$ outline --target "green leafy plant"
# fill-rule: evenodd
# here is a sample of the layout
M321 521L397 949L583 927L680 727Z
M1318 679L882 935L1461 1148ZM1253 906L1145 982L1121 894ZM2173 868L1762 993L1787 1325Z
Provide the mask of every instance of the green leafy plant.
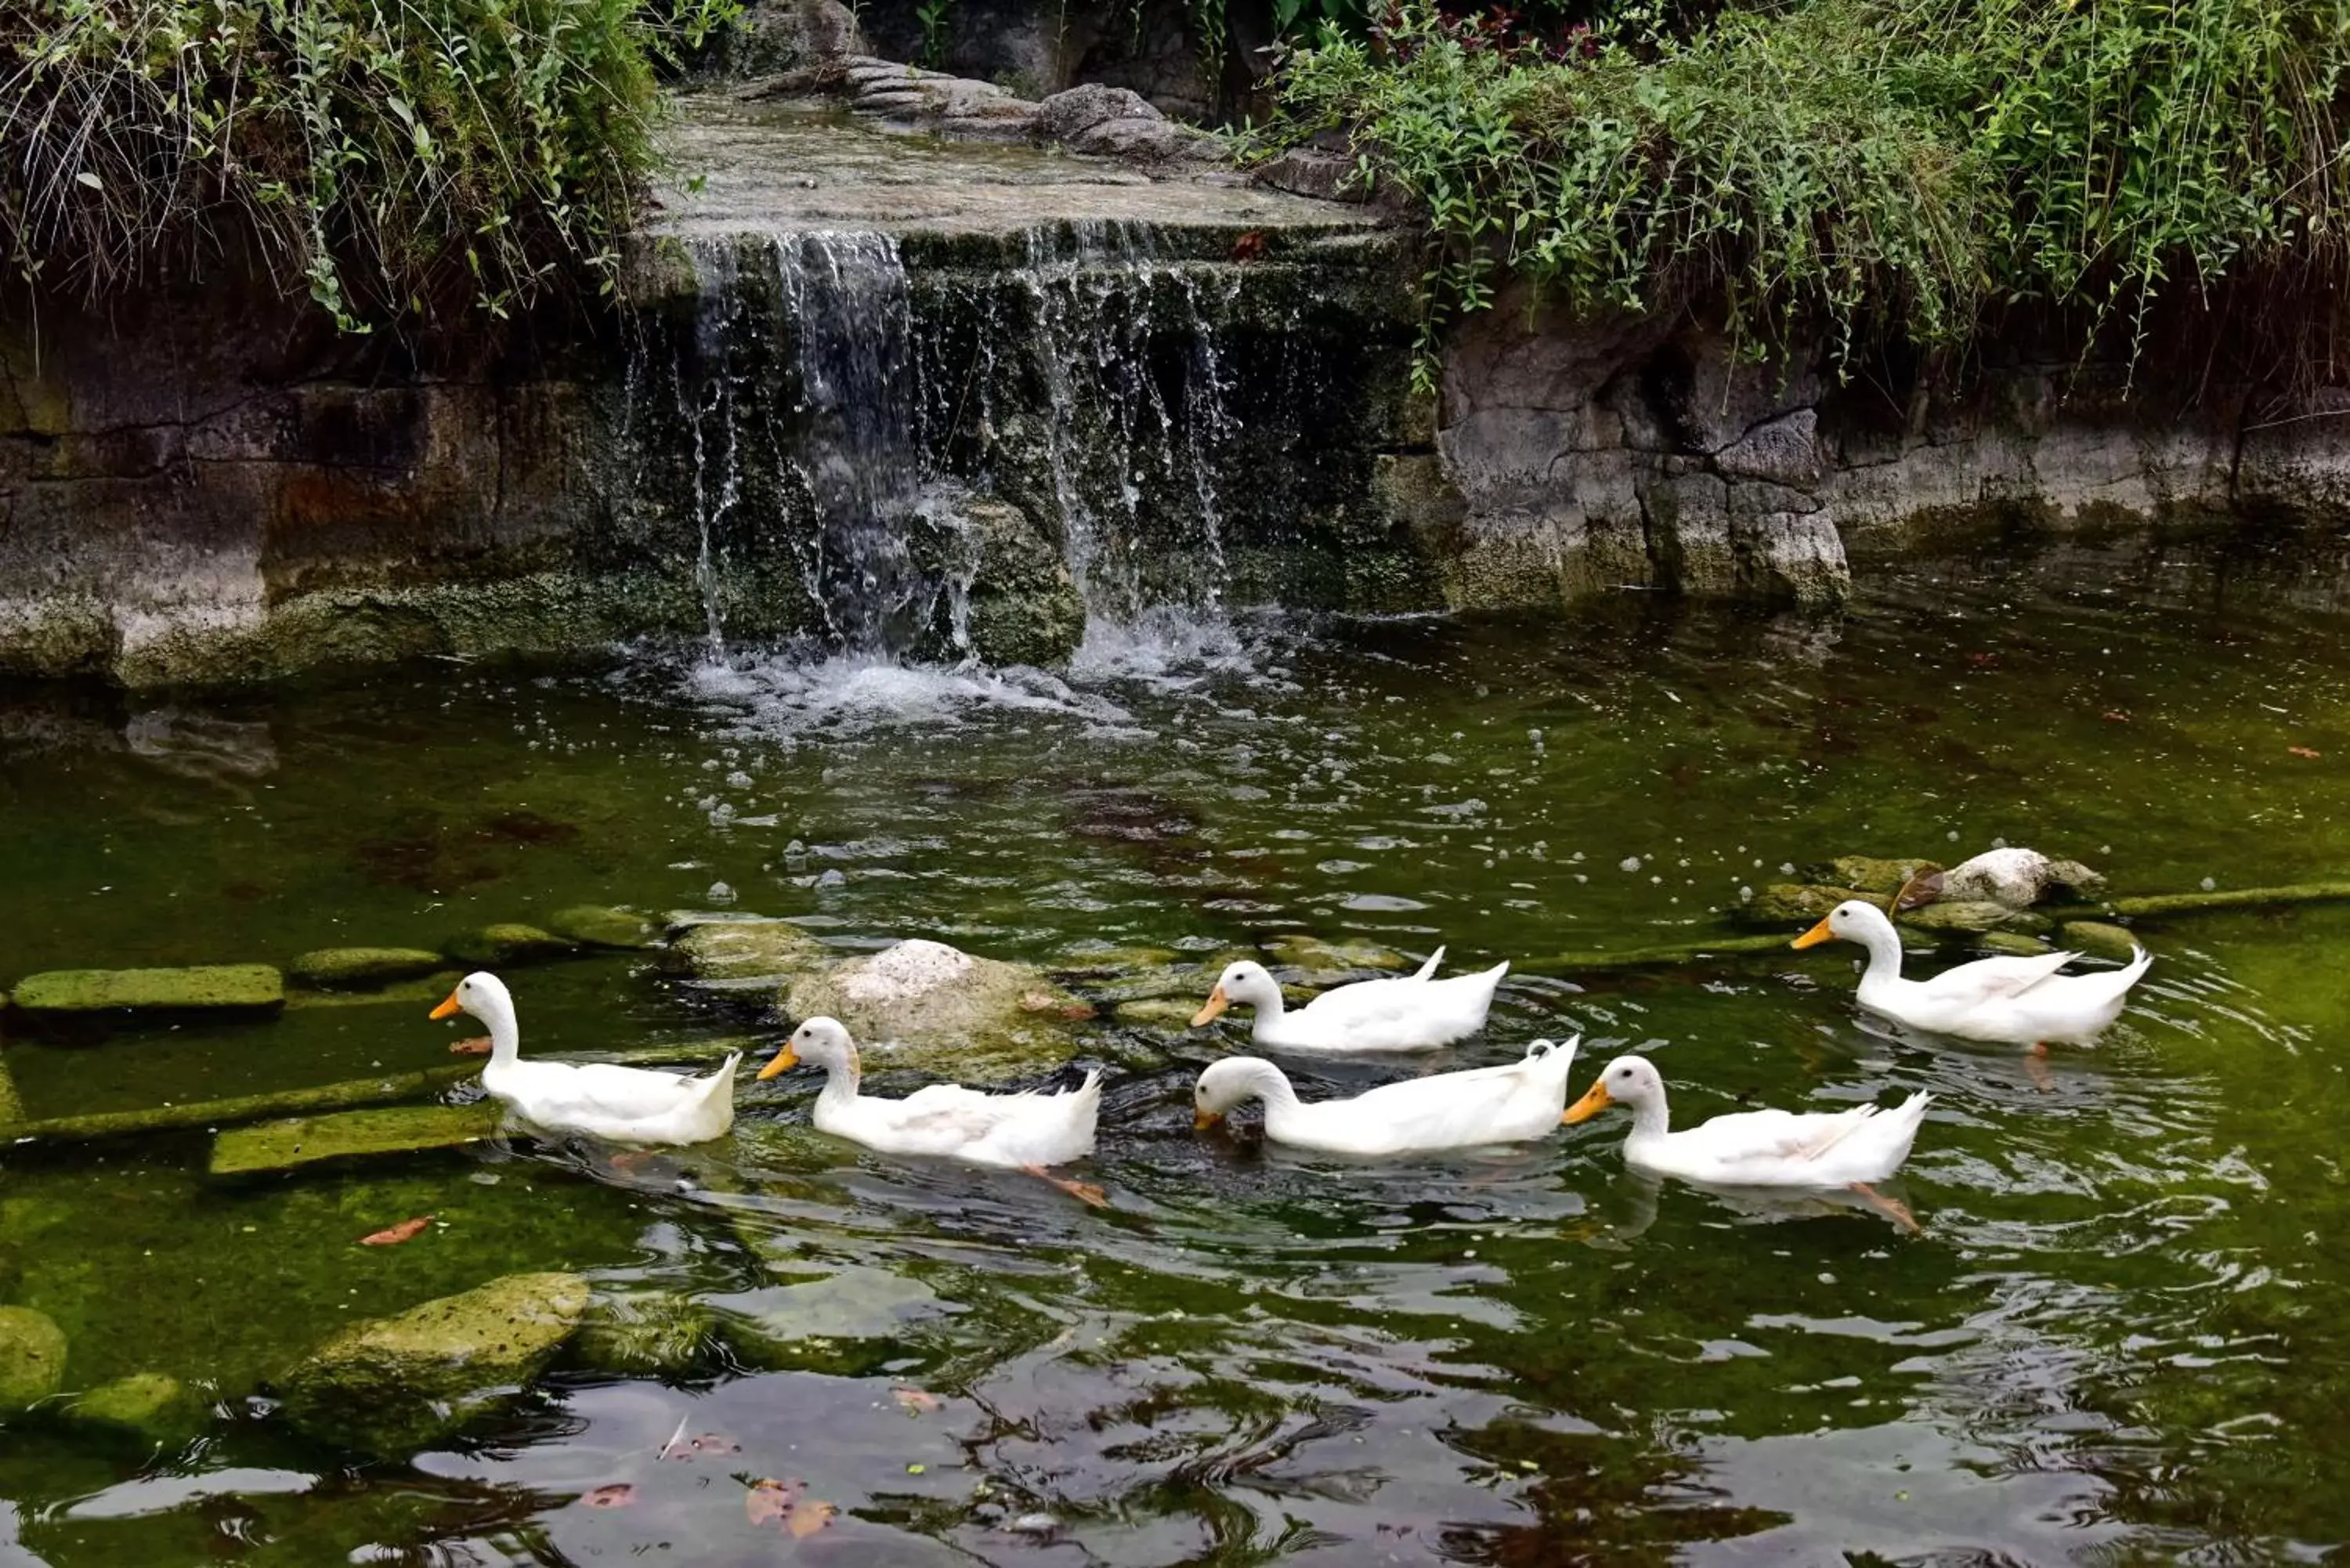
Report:
M950 41L948 24L954 0L919 0L915 12L922 31L920 64L931 68L942 68L946 61Z
M2350 59L2350 0L1805 0L1779 11L1728 11L1683 37L1649 11L1534 36L1508 16L1457 17L1419 5L1391 12L1364 38L1327 34L1287 62L1274 145L1344 130L1357 153L1359 178L1404 190L1425 209L1436 252L1424 284L1426 348L1461 314L1489 306L1503 275L1530 278L1579 311L1645 310L1706 298L1756 351L1824 320L1847 357L1864 337L1895 330L1929 347L1962 340L1990 305L2035 300L2085 310L2092 332L2126 319L2135 354L2156 301L2263 269L2343 281L2342 75Z
M12 0L0 5L0 246L20 279L94 298L183 265L192 250L251 255L353 330L469 306L502 316L559 285L610 273L616 237L634 217L657 156L655 64L699 44L733 13L733 0L674 0L663 16L649 17L633 0Z

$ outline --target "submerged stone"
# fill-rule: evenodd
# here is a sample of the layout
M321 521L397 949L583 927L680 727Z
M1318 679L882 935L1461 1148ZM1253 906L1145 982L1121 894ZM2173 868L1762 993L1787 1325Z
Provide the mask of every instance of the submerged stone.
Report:
M767 919L696 922L675 933L670 949L698 980L710 985L773 987L787 983L795 977L822 968L834 956L818 939L791 921Z
M274 1121L224 1130L215 1138L209 1169L214 1177L290 1169L328 1159L442 1149L465 1145L491 1136L498 1129L499 1111L495 1102L484 1101L464 1106L390 1106Z
M13 993L14 1007L31 1015L85 1016L110 1013L263 1013L277 1011L285 1002L284 977L276 968L259 963L182 968L60 971L33 975L19 981Z
M912 938L883 951L837 962L824 973L795 981L780 1003L793 1021L823 1014L837 1018L858 1041L868 1071L902 1067L966 1081L986 1081L1046 1070L1068 1062L1075 1047L1064 1026L1070 1020L1092 1016L1092 1007L1030 966L978 957L937 941Z
M686 1376L701 1367L717 1341L716 1317L705 1305L671 1292L598 1299L574 1344L574 1355L582 1363L599 1371L624 1376Z
M393 981L421 978L446 967L444 955L425 950L400 948L352 947L313 950L298 956L286 964L286 977L296 985L316 989L342 988L372 988Z
M1752 922L1772 924L1817 921L1842 902L1854 899L1882 905L1882 898L1873 898L1853 887L1784 883L1765 886L1737 911L1742 918Z
M579 943L535 926L515 921L490 925L450 941L445 950L447 956L478 967L500 967L548 961L574 955L579 950Z
M2052 923L2043 918L1990 900L1946 900L1906 912L1901 918L1901 923L1913 929L1941 933L1977 933L2002 929L2036 933L2052 929Z
M178 1442L195 1436L205 1421L203 1402L179 1379L158 1372L144 1372L120 1378L85 1393L73 1402L67 1412L75 1421L119 1428L161 1442Z
M61 1328L45 1314L25 1306L0 1306L0 1412L22 1409L56 1394L62 1387L68 1355L68 1340Z
M1366 971L1394 971L1416 968L1407 957L1395 950L1362 940L1328 940L1310 936L1292 935L1271 939L1263 944L1265 951L1282 963L1308 972L1304 978L1307 983L1330 983Z
M660 945L660 927L647 916L616 907L576 906L556 911L546 922L551 932L585 946L621 950L643 950Z
M1204 995L1189 1000L1177 996L1139 998L1118 1002L1114 1011L1115 1021L1122 1024L1176 1032L1187 1031L1204 999Z
M278 1379L284 1415L296 1428L318 1440L389 1456L402 1455L444 1438L492 1408L537 1373L577 1330L589 1306L589 1286L577 1273L544 1272L505 1276L463 1293L430 1301L403 1314L352 1325L318 1346Z
M2138 944L2133 933L2125 927L2103 921L2076 920L2064 923L2058 932L2058 944L2064 948L2091 957L2123 962L2134 959Z
M899 1354L897 1344L910 1328L954 1310L921 1282L884 1269L854 1265L829 1275L715 1299L717 1324L734 1356L747 1366L765 1371L808 1370L854 1376L868 1371Z
M1840 857L1818 869L1820 881L1885 898L1898 892L1915 874L1939 869L1939 863L1924 858L1895 858L1849 856Z

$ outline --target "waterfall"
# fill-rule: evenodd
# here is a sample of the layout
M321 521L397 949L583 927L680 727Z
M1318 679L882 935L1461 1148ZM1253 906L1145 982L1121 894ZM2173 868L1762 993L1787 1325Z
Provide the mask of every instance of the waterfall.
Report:
M671 327L666 357L647 352L630 383L631 406L673 405L681 474L650 476L691 508L693 573L714 658L731 637L795 628L837 652L889 659L969 657L970 593L983 566L981 539L962 508L973 491L1011 501L1059 552L1095 628L1129 627L1158 615L1195 626L1222 620L1228 462L1239 427L1224 329L1241 300L1242 275L1231 265L1160 255L1148 226L1094 223L1033 229L992 265L929 254L910 270L898 237L880 232L795 232L687 242L699 288L690 331ZM664 400L637 387L657 369L673 382Z

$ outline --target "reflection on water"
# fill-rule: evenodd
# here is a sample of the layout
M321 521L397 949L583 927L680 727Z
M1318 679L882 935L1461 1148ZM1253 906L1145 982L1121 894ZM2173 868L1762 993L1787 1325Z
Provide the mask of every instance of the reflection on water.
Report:
M1647 1054L1672 1083L1676 1117L1937 1096L1897 1196L1924 1225L1913 1237L1863 1204L1659 1186L1623 1169L1618 1117L1512 1150L1365 1166L1191 1131L1190 1079L1240 1036L1111 1013L1083 1026L1081 1056L1110 1064L1091 1212L1027 1178L885 1158L815 1135L793 1080L745 1087L732 1139L644 1158L521 1143L233 1186L207 1180L200 1135L83 1151L15 1150L0 1170L0 1301L38 1306L70 1334L69 1389L158 1370L197 1386L211 1412L169 1440L102 1430L54 1409L10 1421L0 1452L0 1551L59 1564L226 1561L1063 1563L2113 1562L2315 1556L2350 1537L2337 1413L2350 1387L2338 1065L2350 911L2251 912L2148 929L2158 962L2108 1040L2031 1073L2013 1053L1926 1039L1855 1012L1848 951L1580 973L1553 955L1669 940L1795 863L1839 853L1963 853L2002 838L2086 857L2129 892L2304 880L2350 867L2350 656L2341 619L2152 587L2067 592L1981 565L1893 576L1831 623L1627 597L1562 620L1246 623L1097 641L1071 674L643 655L600 675L449 671L169 710L88 693L0 705L0 977L75 964L276 959L328 943L412 944L581 902L702 909L722 882L743 911L791 916L845 950L917 933L1066 971L1108 1006L1144 987L1099 954L1145 945L1188 1004L1230 953L1296 933L1517 963L1484 1033L1430 1064L1286 1063L1307 1097L1519 1055L1529 1039L1582 1032L1584 1063ZM736 1347L659 1376L565 1368L482 1439L391 1464L321 1457L270 1418L267 1379L333 1328L520 1269L582 1269L608 1297L681 1293L717 1313L786 1325L757 1358ZM410 1002L304 1008L265 1028L189 1028L86 1049L12 1038L5 1057L35 1115L131 1105L445 1062L446 1038ZM681 1063L779 1025L630 954L518 972L527 1049L587 1053L664 1043ZM764 1477L842 1511L797 1542L743 1501ZM436 1228L404 1248L358 1248L357 1236L429 1211Z

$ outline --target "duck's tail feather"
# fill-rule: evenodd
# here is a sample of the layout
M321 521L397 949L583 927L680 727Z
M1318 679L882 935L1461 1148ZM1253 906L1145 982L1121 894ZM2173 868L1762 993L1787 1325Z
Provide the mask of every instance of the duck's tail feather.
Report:
M1443 960L1446 950L1445 946L1440 945L1411 978L1419 981L1426 981L1431 979Z
M730 1053L718 1071L703 1081L705 1086L702 1097L704 1101L732 1094L737 1068L742 1059L742 1052Z

